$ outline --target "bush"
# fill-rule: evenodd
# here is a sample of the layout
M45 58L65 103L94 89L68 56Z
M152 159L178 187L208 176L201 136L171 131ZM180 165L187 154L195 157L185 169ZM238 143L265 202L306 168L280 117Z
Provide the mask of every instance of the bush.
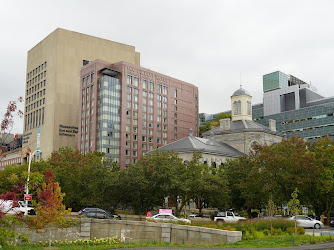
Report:
M305 233L305 229L302 227L297 227L297 234L300 235L304 235ZM290 235L294 235L295 233L295 227L290 227L288 228L287 229L287 233Z
M305 229L302 227L297 227L297 234L300 235L304 235L305 233Z
M68 240L63 241L59 241L55 240L56 241L51 241L52 245L53 246L66 247L81 246L85 245L88 246L107 245L113 245L121 243L119 242L121 241L117 238L116 237L108 238L110 237L106 238L102 238L98 239L94 238L94 240L83 240L79 239L74 241L66 241ZM32 244L32 246L37 247L45 247L49 245L49 241L43 242L40 241L39 243Z
M271 232L267 229L264 229L263 232L264 235L268 236L270 233Z

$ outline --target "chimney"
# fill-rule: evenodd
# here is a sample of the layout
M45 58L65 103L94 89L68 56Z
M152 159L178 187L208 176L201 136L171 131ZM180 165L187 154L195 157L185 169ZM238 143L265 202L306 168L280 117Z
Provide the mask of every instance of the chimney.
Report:
M189 136L192 137L193 137L193 131L190 127L189 132Z
M226 119L221 119L220 122L220 129L223 130L230 130L230 118L224 118Z
M269 124L269 129L274 132L276 132L276 121L272 119L270 119L268 120Z

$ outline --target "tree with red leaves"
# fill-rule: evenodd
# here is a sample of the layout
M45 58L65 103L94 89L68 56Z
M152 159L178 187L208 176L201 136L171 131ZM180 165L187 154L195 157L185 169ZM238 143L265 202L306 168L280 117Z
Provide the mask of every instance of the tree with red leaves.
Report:
M0 161L7 157L6 156L3 146L8 136L12 130L14 125L14 119L16 115L20 117L21 119L23 116L23 111L18 109L18 103L24 102L23 101L23 99L24 98L20 97L16 100L10 101L8 105L5 113L2 118L0 126Z
M21 223L23 218L23 213L19 213L12 215L8 215L9 211L18 206L18 202L19 200L18 196L23 193L23 189L18 188L18 187L14 185L12 190L0 195L0 246L5 247L12 245L14 245L19 242L28 242L28 238L24 235L22 235L13 230L11 225ZM7 205L10 200L10 206Z
M45 172L45 181L42 186L42 189L39 189L37 197L38 201L36 208L36 216L32 218L33 217L28 217L28 223L27 223L29 227L37 230L41 229L46 228L47 225L53 225L61 227L65 227L70 225L72 221L71 218L65 218L71 211L71 209L66 210L65 206L62 202L65 194L61 193L61 189L58 182L54 182L54 175L50 169Z

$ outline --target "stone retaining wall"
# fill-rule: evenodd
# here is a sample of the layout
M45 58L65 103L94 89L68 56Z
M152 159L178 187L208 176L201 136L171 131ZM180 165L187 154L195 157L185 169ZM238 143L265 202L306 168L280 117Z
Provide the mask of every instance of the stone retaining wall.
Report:
M73 241L79 239L89 239L93 240L95 238L117 237L123 242L154 241L158 241L174 243L199 244L216 244L241 241L242 232L238 231L231 231L192 226L172 224L170 223L160 223L141 221L107 220L83 218L80 220L81 224L64 229L60 229L56 228L48 231L48 232L37 233L34 231L21 227L16 228L18 232L26 234L32 243L35 243L48 241L50 231L52 235L52 241L59 240L66 241L64 240Z

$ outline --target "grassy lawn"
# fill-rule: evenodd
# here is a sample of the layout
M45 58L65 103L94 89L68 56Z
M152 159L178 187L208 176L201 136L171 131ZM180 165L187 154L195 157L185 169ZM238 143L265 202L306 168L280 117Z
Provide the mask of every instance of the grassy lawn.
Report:
M219 248L260 248L279 247L283 247L300 245L313 244L317 244L330 241L334 241L334 238L329 236L318 236L302 235L294 237L292 236L284 235L282 236L278 236L268 237L256 239L250 239L239 241L241 242L215 245L199 245L163 243L161 242L147 242L129 243L125 243L103 244L102 242L98 245L90 245L89 243L81 245L75 245L73 244L65 246L56 246L52 249L99 249L122 248L147 247L196 247ZM28 245L26 246L15 247L15 249L45 249L48 245L42 246L36 246Z

